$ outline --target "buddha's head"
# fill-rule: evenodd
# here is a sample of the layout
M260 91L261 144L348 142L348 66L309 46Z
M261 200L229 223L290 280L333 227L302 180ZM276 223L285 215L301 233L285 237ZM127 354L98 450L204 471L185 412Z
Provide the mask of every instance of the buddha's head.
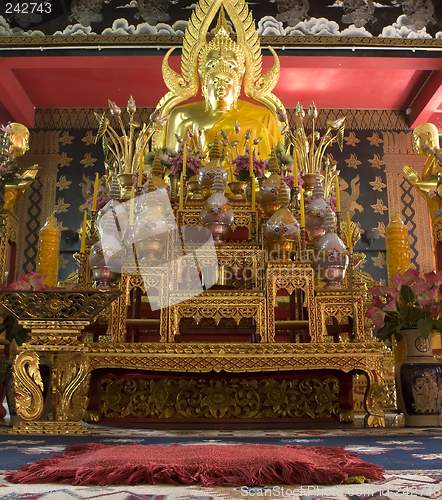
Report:
M439 148L439 136L437 128L434 124L430 123L424 123L417 126L413 131L413 148L416 153L423 155L428 155L435 147Z
M199 54L199 61L198 68L201 80L202 90L208 109L213 110L229 110L235 105L241 91L241 85L245 70L245 54L243 49L229 35L223 8L221 8L214 37L210 42L206 44Z
M11 155L18 156L24 155L29 149L29 132L28 128L21 124L13 122L15 123L11 123L11 132L10 138L12 143L10 147L9 152Z

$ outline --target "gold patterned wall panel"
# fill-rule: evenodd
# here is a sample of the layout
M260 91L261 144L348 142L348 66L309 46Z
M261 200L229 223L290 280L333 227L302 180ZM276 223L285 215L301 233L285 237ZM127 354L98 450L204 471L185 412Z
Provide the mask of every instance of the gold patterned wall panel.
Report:
M14 210L20 221L17 245L17 273L35 271L34 267L37 250L38 234L39 229L49 215L54 211L56 204L56 186L58 169L61 159L59 152L59 130L30 132L30 150L17 161L27 166L38 165L41 169L37 175L37 180L26 190L25 194L19 201Z
M434 257L431 244L432 236L431 222L427 204L405 178L402 169L405 164L421 174L426 159L412 151L412 132L383 132L385 172L387 179L388 203L390 216L398 208L409 231L410 255L413 264L419 267L422 272L427 272L435 269Z

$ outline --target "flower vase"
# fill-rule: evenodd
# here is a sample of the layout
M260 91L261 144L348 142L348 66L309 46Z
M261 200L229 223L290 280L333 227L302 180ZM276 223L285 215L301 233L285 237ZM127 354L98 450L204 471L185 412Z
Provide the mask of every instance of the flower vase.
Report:
M418 329L400 330L405 341L407 355L405 359L395 366L395 379L397 395L398 407L404 414L405 426L416 427L441 427L442 381L442 364L432 356L431 337L425 340Z
M188 189L187 196L189 200L189 198L192 200L197 200L202 199L202 195L201 190L199 184L198 175L194 175L190 177L190 178L187 185ZM188 195L191 193L191 196Z
M316 174L314 173L307 173L302 176L303 183L302 187L304 191L304 197L310 197L312 194L315 183L315 178Z
M244 191L247 186L247 182L245 181L240 180L236 181L233 181L228 183L228 185L233 194L232 200L240 200L244 199Z
M118 174L118 180L120 188L120 195L122 199L128 199L132 198L132 189L134 182L133 178L133 174L125 172L126 173L122 173Z

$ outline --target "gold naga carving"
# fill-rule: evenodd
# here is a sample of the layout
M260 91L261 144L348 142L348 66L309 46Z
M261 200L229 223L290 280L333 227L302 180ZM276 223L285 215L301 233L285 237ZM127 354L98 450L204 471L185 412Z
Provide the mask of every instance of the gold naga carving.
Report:
M53 379L56 402L56 412L55 419L63 421L79 421L83 419L86 407L89 400L88 396L88 392L91 373L89 371L89 361L86 354L79 352L66 352L56 354L53 369L54 375Z
M17 413L19 417L26 421L38 420L42 416L44 405L43 391L44 387L39 370L39 356L36 352L28 351L22 351L15 360L14 365L14 383L16 394L16 399Z

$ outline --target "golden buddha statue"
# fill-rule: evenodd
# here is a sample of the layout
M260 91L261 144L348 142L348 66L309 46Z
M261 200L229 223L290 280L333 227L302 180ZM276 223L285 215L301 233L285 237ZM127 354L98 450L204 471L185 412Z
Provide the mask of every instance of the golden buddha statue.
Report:
M441 172L442 170L437 159L433 154L433 148L439 148L439 137L437 127L431 123L425 123L417 126L413 131L413 150L417 153L428 158L423 169L421 178L410 166L403 166L403 172L410 183L427 202L432 220L434 220L434 214L441 206L442 199L437 196L432 199L429 195L429 190L437 188L437 180L434 176Z
M14 122L10 124L10 141L9 154L11 159L25 154L29 149L29 136L30 134L28 128L22 124ZM4 209L12 209L17 201L21 198L26 188L32 183L36 176L38 171L34 168L22 172L22 177L28 180L23 180L17 184L10 184L6 182L5 188Z
M250 20L247 4L230 0L215 0L209 4L205 2L199 3L193 13L184 37L182 59L182 75L178 74L169 67L168 58L173 48L166 55L163 62L163 78L169 90L157 106L162 108L163 115L170 115L164 131L157 139L157 145L179 149L179 137L186 140L189 128L204 148L214 142L216 134L220 137L221 130L227 134L229 141L239 140L238 151L242 152L245 139L235 133L235 123L239 123L242 131L251 130L251 140L263 137L258 147L263 158L270 156L271 148L282 141L280 131L281 126L276 117L276 110L285 106L271 93L279 77L279 60L275 52L269 47L275 59L273 67L265 75L261 75L261 51L254 23L244 23L244 19ZM210 41L206 40L207 30L218 9L219 15L214 36ZM237 42L230 38L224 8L230 17L237 34ZM200 79L204 100L176 106L196 96ZM266 107L239 99L242 83L246 96Z

